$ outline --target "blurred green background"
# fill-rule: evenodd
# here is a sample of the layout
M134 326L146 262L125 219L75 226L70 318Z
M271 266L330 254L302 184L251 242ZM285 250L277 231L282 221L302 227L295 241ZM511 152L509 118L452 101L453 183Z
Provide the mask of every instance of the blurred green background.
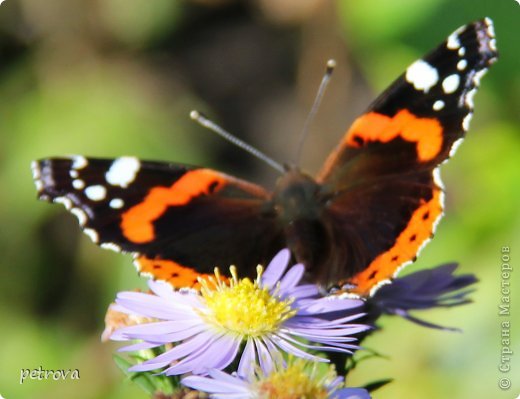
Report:
M159 0L6 0L0 7L0 394L7 399L22 398L134 399L147 396L122 376L110 357L117 346L100 343L104 312L118 291L145 286L137 276L129 257L99 249L80 233L76 221L59 206L36 201L29 164L32 159L67 154L116 157L123 154L210 166L272 187L276 175L269 168L189 121L188 113L193 107L205 112L229 130L281 161L292 159L299 135L327 59L336 58L338 66L304 150L304 169L315 173L350 123L410 63L438 44L457 27L485 15L494 19L500 58L483 80L470 133L454 159L441 168L448 194L446 214L432 243L405 273L453 260L460 262L460 272L475 272L480 280L471 305L417 315L435 322L464 329L463 334L426 330L403 320L383 319L384 331L367 340L365 344L389 357L363 362L350 377L351 386L390 376L396 380L376 393L374 398L515 398L520 392L520 269L517 262L520 245L520 56L519 51L520 5L513 0L423 0L324 1L316 0L191 1ZM511 373L503 375L497 370L500 358L500 284L501 246L511 246L514 287L511 323L514 354ZM80 380L20 382L20 369L80 369ZM510 391L501 391L497 384L501 376L512 378Z

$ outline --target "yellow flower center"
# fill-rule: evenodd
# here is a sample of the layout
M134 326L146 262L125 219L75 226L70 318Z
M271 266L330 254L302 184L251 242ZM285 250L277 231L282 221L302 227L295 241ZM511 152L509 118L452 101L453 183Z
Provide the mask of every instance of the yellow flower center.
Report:
M257 278L253 281L247 278L238 281L236 269L233 265L230 269L232 277L227 282L220 275L219 270L215 269L215 279L207 280L200 280L201 286L201 293L207 305L209 312L203 315L206 320L215 326L237 334L249 337L258 337L277 330L282 322L292 317L296 312L291 307L292 300L281 300L277 295L277 288L271 294L267 288L260 287L260 279L264 269L260 266L257 267Z
M301 360L296 360L284 370L279 370L272 373L267 377L259 381L258 390L259 398L264 399L325 399L329 397L329 393L326 387L327 382L330 382L337 376L332 366L328 368L323 377L317 377L317 371L315 366L311 367L306 367L306 362Z

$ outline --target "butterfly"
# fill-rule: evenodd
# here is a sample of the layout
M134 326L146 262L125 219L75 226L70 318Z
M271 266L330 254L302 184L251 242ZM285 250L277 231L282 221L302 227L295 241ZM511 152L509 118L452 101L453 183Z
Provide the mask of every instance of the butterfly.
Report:
M391 280L404 265L414 260L421 249L431 238L442 215L444 194L438 167L452 155L468 129L473 110L473 98L481 78L498 56L492 22L488 17L461 27L425 57L416 61L355 120L316 177L309 176L296 167L288 166L278 179L272 192L260 186L208 168L142 160L128 156L111 159L88 158L81 156L42 159L32 164L33 175L40 199L62 204L77 217L84 232L101 247L133 254L138 271L155 279L167 281L177 288L194 286L199 276L211 273L215 266L236 265L242 273L255 276L256 264L264 264L283 247L290 248L296 259L305 265L309 279L325 287L339 287L356 296L370 296L382 284Z

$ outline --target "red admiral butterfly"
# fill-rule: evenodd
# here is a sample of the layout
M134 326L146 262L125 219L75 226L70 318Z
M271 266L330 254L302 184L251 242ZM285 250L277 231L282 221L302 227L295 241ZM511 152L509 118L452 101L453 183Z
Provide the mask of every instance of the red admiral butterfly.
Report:
M354 122L317 177L313 178L290 166L278 180L272 193L257 185L205 168L139 160L133 157L98 159L81 157L44 159L33 163L33 172L40 199L61 203L78 218L83 231L101 247L132 253L139 272L167 281L176 287L192 286L200 273L211 273L215 265L224 266L233 264L254 276L256 263L265 264L280 248L288 246L298 260L304 263L313 281L347 287L351 293L365 296L393 277L402 266L412 261L432 235L443 211L443 191L438 167L452 155L468 128L473 109L473 98L482 76L497 57L492 21L487 18L459 28L431 53L414 63Z

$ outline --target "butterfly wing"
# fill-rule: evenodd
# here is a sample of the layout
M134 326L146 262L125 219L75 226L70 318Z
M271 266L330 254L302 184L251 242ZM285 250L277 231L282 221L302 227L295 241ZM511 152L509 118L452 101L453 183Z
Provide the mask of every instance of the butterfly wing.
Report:
M105 248L133 253L138 270L157 279L168 281L176 287L193 286L198 275L212 272L215 266L227 267L233 263L247 274L255 274L254 267L259 263L265 263L274 252L283 246L282 236L276 226L275 219L264 211L263 207L270 194L258 186L209 169L157 162L145 162L133 157L123 157L116 159L100 159L77 156L69 158L55 158L40 160L33 165L33 171L40 199L63 203L69 211L77 217L84 232L96 243Z
M323 186L323 196L330 198L326 216L334 247L330 252L332 269L324 279L333 280L336 276L349 277L345 282L353 286L352 292L366 296L376 287L394 276L401 266L413 260L433 234L443 210L443 195L438 166L450 157L467 130L473 110L473 98L481 77L497 57L492 21L485 19L461 27L437 48L425 57L415 62L354 122L335 151L331 154L318 178Z

